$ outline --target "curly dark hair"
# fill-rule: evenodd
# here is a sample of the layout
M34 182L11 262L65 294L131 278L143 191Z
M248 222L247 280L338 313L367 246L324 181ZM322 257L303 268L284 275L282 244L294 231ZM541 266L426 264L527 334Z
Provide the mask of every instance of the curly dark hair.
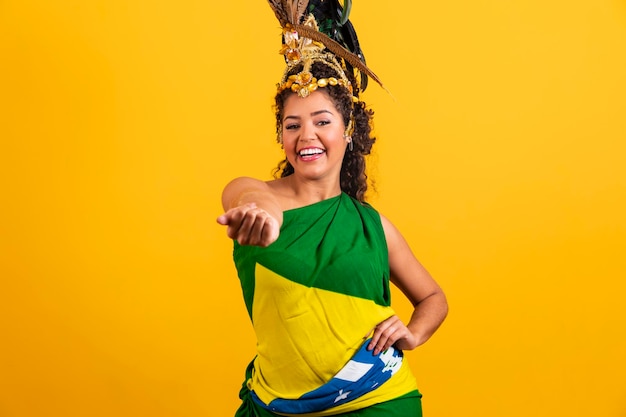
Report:
M351 114L354 120L354 130L352 134L353 150L345 152L340 175L340 184L341 190L361 202L365 202L365 194L368 188L368 177L366 173L366 165L365 156L370 154L372 146L376 140L371 134L372 128L371 124L374 112L366 107L365 103L361 101L353 103L352 96L345 87L328 85L321 90L326 91L340 113L346 126L350 123ZM282 130L282 121L284 114L284 104L287 98L294 93L289 88L275 95L276 130L278 139ZM310 71L317 79L333 77L340 78L334 69L322 62L314 62ZM294 173L294 168L285 157L274 170L274 177L286 177ZM289 74L297 74L302 70L302 66L296 66ZM352 74L347 74L351 80L352 85L356 87L358 85Z

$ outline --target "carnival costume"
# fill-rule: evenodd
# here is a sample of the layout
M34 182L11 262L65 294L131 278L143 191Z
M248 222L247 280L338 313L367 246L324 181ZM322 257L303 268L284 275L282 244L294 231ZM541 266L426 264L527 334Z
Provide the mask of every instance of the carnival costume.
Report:
M315 416L335 415L375 407L385 410L385 405L400 398L420 399L415 380L401 352L392 347L377 355L366 349L375 326L394 315L390 302L388 249L380 217L375 209L343 192L338 196L306 206L284 211L279 238L268 247L242 246L235 241L234 257L247 309L257 337L257 355L248 367L240 395L243 402L236 417L260 417L280 415ZM278 93L288 89L304 98L319 88L343 88L351 94L353 103L357 103L369 77L383 86L377 76L367 67L354 30L348 18L351 1L345 0L342 8L337 0L268 0L283 29L283 48L287 67L278 87ZM311 71L313 63L321 63L333 69L337 76L317 79ZM352 119L345 130L348 136L353 128ZM421 414L412 404L411 411Z

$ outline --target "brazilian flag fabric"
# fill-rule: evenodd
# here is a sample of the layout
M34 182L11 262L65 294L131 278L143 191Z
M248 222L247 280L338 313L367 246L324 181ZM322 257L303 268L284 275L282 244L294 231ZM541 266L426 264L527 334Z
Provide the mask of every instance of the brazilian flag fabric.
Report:
M257 337L257 355L251 364L242 394L244 401L254 401L247 407L268 410L284 415L316 416L335 415L381 403L417 391L415 380L401 353L392 349L376 357L363 346L375 325L395 314L390 305L388 250L379 214L373 208L343 194L308 206L285 211L279 239L267 248L239 245L235 241L234 258L241 284L245 303Z

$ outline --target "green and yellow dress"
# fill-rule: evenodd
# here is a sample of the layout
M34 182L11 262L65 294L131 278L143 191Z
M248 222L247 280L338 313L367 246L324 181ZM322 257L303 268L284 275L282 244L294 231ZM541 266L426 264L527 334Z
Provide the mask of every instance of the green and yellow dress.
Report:
M257 355L248 368L240 396L244 401L236 416L245 417L284 415L319 416L335 415L384 405L391 400L410 397L419 398L415 380L401 352L391 350L376 357L363 347L369 334L377 324L393 315L390 302L388 252L380 217L376 210L343 193L338 196L304 207L285 211L280 236L277 241L266 248L239 245L235 241L234 258L243 291L245 303L257 337ZM377 376L369 380L378 365ZM383 381L374 380L384 374ZM422 415L416 411L411 416Z

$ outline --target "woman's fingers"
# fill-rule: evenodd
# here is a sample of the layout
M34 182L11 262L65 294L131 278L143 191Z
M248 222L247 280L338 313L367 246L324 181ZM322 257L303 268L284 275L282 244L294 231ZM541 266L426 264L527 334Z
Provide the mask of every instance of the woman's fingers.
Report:
M414 337L402 321L395 315L378 324L374 330L371 341L368 346L368 350L373 350L373 354L377 355L395 344L401 346L396 346L399 348L410 346L410 339ZM408 343L403 343L406 339Z
M229 209L229 211L218 217L217 222L223 225L227 225L227 234L231 239L235 239L241 245L253 245L265 247L272 243L278 238L279 232L279 228L278 221L271 216L264 210L259 208L253 203Z
M242 244L253 245L265 247L272 243L276 239L278 235L276 232L278 222L264 210L258 208L254 208L247 211L240 232L238 239L239 243Z
M280 227L278 221L273 217L268 215L263 228L262 234L262 238L260 246L268 246L272 243L277 240L280 231Z

